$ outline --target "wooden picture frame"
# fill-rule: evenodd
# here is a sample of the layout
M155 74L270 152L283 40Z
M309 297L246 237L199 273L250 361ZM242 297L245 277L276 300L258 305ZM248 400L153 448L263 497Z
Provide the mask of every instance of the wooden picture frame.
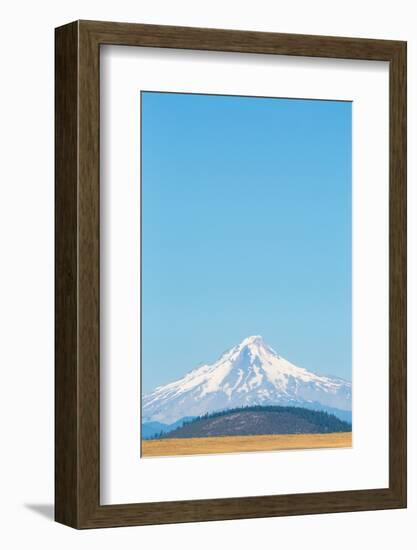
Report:
M187 522L402 508L406 507L406 42L394 41L148 25L85 21L77 21L56 29L56 286L55 455L55 517L58 522L77 528L92 528ZM105 44L252 53L361 60L389 61L390 108L389 129L389 459L389 488L316 493L114 505L101 505L99 491L100 402L99 305L99 203L100 199L99 168L99 66L100 46Z

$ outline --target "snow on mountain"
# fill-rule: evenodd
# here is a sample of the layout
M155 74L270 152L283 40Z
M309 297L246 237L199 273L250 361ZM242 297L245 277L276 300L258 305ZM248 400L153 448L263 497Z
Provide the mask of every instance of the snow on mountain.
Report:
M269 346L265 343L261 336L250 336L223 354L218 361L210 365L206 364L193 370L177 381L158 387L150 393L143 396L142 407L142 422L153 421L172 423L185 416L195 416L236 407L255 405L286 405L309 406L313 403L318 406L347 410L351 410L351 383L340 378L317 375L303 368L299 368L280 356Z

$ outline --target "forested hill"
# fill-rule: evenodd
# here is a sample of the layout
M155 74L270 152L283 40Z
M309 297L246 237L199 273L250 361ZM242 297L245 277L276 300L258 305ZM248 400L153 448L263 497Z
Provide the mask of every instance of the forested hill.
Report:
M186 438L239 435L297 434L311 434L345 432L350 432L352 428L350 424L339 419L334 415L321 411L316 411L301 407L281 406L252 406L232 409L197 417L168 433L161 434L156 438Z

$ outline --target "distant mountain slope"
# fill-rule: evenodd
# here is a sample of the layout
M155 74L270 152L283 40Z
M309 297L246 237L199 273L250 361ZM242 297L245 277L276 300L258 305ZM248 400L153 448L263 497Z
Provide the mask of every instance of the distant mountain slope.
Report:
M142 424L141 435L142 439L147 439L153 437L159 433L169 431L166 429L168 425L156 421L152 422L153 421Z
M217 436L248 435L289 434L306 434L345 432L351 431L351 425L325 412L312 410L298 407L263 406L253 406L255 407L238 408L203 416L190 421L170 432L159 436L163 438L189 438Z
M171 424L166 424L156 421L146 422L142 424L141 437L144 439L148 439L160 434L161 433L167 433L181 426L186 422L191 420L195 417L184 417L175 422Z
M326 412L335 416L341 420L346 422L352 424L352 410L344 410L331 407L325 406L317 402L304 402L302 406L311 410L320 410Z
M192 371L179 380L159 387L142 398L142 417L144 422L155 421L170 424L186 416L199 416L206 413L238 407L256 405L281 405L306 406L344 412L351 410L351 383L339 378L327 376L320 376L303 368L299 368L280 356L269 346L265 343L261 336L252 336L245 339L238 345L225 352L218 361L210 365L206 364Z

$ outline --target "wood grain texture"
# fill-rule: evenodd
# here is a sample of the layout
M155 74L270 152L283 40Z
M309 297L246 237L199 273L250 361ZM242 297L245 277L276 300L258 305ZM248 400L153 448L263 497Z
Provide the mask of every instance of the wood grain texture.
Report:
M101 22L78 21L56 29L56 341L56 520L76 528L87 528L199 521L398 508L406 507L406 43L394 41L298 35ZM99 206L100 202L99 183L100 160L99 155L99 53L101 44L111 44L204 50L389 61L390 67L390 323L389 335L390 357L390 479L388 488L356 491L167 502L100 506L99 419L100 358L99 353Z
M56 32L55 75L55 208L55 516L56 520L69 525L77 525L78 487L78 473L77 450L79 444L77 426L78 411L77 380L77 350L78 346L77 331L77 244L78 237L77 216L77 165L78 133L77 120L78 98L78 75L77 49L78 32L77 23L66 26L65 32Z
M401 47L394 50L390 65L390 146L389 153L390 171L389 202L389 375L390 379L389 398L389 417L390 451L389 455L390 487L400 499L406 502L407 482L406 470L407 450L407 431L406 427L407 403L407 375L406 371L407 361L407 183L407 89L406 85L407 59L406 42Z

